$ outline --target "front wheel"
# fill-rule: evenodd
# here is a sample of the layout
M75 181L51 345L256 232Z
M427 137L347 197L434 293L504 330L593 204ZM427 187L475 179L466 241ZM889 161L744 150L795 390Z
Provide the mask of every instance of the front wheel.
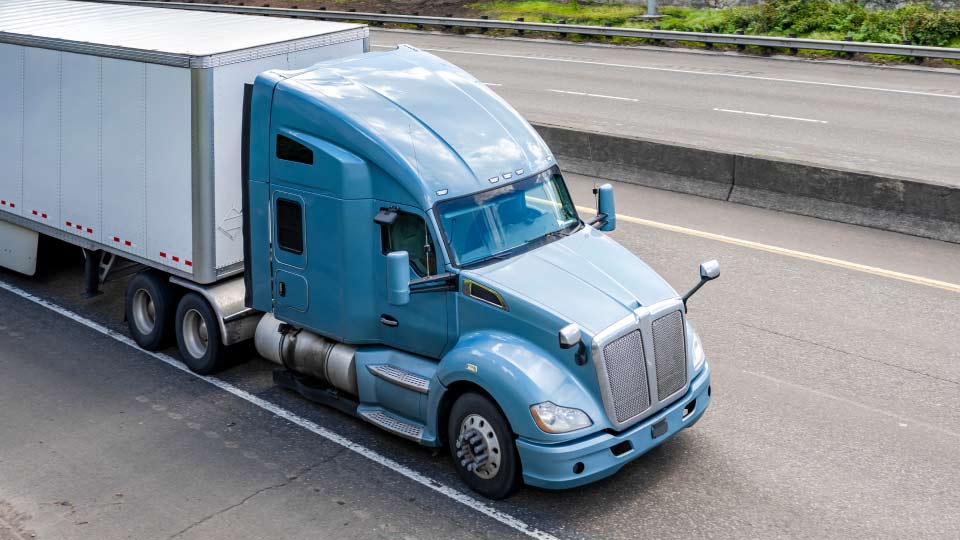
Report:
M521 466L512 431L502 412L491 400L482 395L470 392L460 396L452 407L448 425L448 444L458 475L473 490L490 499L503 499L518 490L521 484Z

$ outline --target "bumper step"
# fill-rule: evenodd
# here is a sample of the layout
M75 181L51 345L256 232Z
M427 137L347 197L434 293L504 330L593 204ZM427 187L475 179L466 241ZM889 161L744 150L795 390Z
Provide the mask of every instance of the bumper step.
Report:
M404 438L420 443L422 442L424 430L424 426L402 419L386 413L380 410L374 410L370 411L361 411L359 414L362 418L375 425L387 431Z

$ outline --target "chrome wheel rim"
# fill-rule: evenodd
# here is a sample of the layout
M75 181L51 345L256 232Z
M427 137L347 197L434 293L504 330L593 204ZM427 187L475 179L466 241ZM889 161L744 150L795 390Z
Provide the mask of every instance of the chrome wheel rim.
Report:
M201 314L195 309L190 309L185 314L183 320L183 339L187 350L192 357L200 359L206 354L209 336L207 326Z
M460 426L457 445L458 449L458 455L461 459L461 465L482 479L488 480L494 478L500 470L502 457L501 447L495 431L489 421L479 414L470 414L463 419Z
M140 333L146 335L152 333L156 325L156 305L149 293L143 289L138 289L134 294L132 305L132 315L135 326Z

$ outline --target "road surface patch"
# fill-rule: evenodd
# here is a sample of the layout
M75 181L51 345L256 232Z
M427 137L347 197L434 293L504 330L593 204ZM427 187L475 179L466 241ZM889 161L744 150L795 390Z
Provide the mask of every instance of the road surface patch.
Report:
M215 377L195 374L180 361L166 354L143 350L129 337L86 318L57 304L46 300L6 282L0 280L0 288L52 311L154 358L181 371L206 382L268 412L356 453L405 477L525 535L536 540L560 540L550 533L540 530L511 515L501 511L484 502L401 464L392 459L323 427L312 421Z
M819 263L906 282L918 285L960 293L960 284L952 283L870 266L843 260L761 243L659 222L621 214L617 214L617 220L721 242L775 254ZM595 212L594 208L578 205L577 210L589 214Z
M960 95L912 90L898 89L805 80L727 73L720 71L708 71L636 65L632 64L612 63L584 60L513 54L491 53L472 51L430 48L423 48L422 50L430 52L523 59L538 61L572 63L663 72L678 73L705 76L723 77L794 84L820 86L858 90L954 99L960 99ZM374 45L372 47L391 49L396 48L392 46Z

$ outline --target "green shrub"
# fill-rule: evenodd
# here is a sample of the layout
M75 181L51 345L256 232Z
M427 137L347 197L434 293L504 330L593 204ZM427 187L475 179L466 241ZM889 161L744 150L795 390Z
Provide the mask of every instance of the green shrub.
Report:
M898 44L905 40L919 45L956 47L960 39L960 10L934 10L925 4L910 4L893 10L869 11L856 0L833 2L829 0L770 0L761 4L723 9L699 9L665 6L660 10L667 17L656 23L631 19L645 12L645 7L634 4L592 4L575 0L568 2L544 1L501 1L472 4L473 8L503 19L522 18L552 22L563 19L572 24L582 24L647 27L657 24L666 30L724 33L734 33L740 29L748 34L797 35L802 37L851 36L856 40Z

